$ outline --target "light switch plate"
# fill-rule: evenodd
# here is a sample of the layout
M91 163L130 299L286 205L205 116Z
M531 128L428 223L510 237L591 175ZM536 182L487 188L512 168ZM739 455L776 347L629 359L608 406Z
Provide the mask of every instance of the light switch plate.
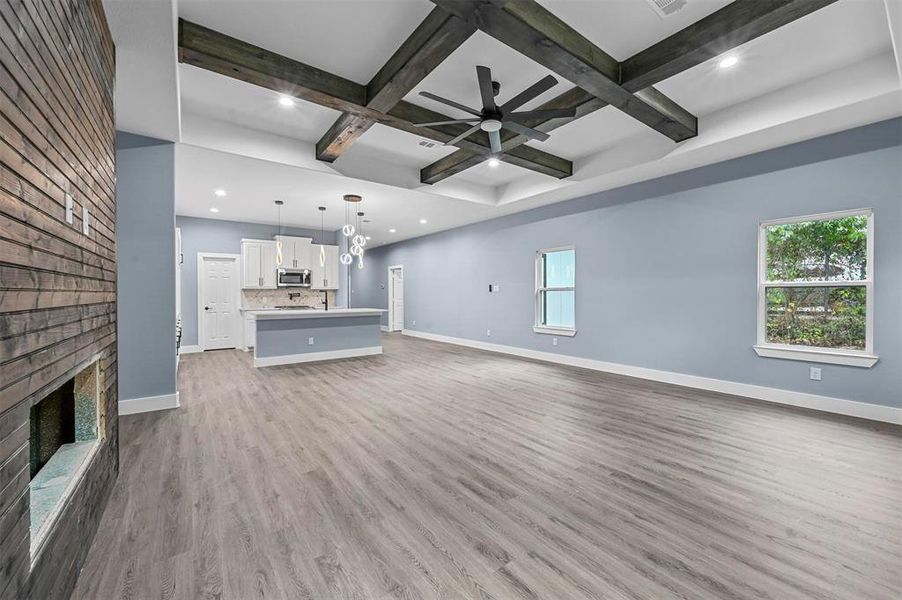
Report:
M817 367L810 367L810 380L821 381L822 375L821 368Z
M90 235L90 217L89 212L87 206L83 206L82 213L82 231L84 235Z
M552 340L552 344L553 346L557 346L558 344L558 339L555 337L553 337Z
M73 224L74 220L73 210L74 208L74 201L71 195L67 193L65 197L65 219L68 224Z

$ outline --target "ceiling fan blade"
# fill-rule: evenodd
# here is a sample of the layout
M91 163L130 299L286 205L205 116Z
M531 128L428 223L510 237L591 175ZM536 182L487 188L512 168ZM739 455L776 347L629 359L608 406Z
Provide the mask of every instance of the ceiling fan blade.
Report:
M499 131L492 131L488 133L489 137L490 145L493 153L497 154L502 152L501 140Z
M465 138L479 130L480 130L480 124L478 123L472 127L451 140L445 143L444 146L455 145L459 141Z
M453 107L478 117L481 117L481 113L464 105L463 105L452 100L447 99L425 91L418 93L422 96L433 100Z
M512 98L501 107L501 111L504 113L511 111L523 105L556 85L558 80L555 77L548 75Z
M545 120L557 118L571 118L576 116L576 108L560 108L558 109L548 109L509 113L504 116L505 119L525 120L528 119L538 119Z
M457 124L463 124L477 122L481 122L481 119L474 117L475 118L464 119L450 120L433 122L421 123L414 123L413 125L421 127L426 127L446 125Z
M531 139L542 141L549 139L549 135L542 132L522 125L512 121L502 121L502 127Z
M492 83L491 71L488 67L482 66L476 66L479 89L484 109L487 112L495 112L497 108L494 101L494 93Z

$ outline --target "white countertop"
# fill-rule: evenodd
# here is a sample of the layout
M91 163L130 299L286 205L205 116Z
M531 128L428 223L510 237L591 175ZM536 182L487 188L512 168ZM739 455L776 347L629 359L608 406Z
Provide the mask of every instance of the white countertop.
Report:
M257 319L275 319L318 318L349 317L372 316L378 316L387 311L383 309L369 308L330 308L329 310L317 309L262 309L242 310L245 314L252 315Z

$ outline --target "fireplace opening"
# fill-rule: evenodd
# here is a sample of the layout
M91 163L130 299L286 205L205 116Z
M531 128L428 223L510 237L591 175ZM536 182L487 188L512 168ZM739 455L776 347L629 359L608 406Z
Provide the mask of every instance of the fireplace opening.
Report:
M32 481L40 470L63 445L75 442L75 412L74 391L75 383L74 378L69 380L56 390L31 407L30 418L30 473Z
M104 408L101 364L95 358L92 362L75 370L75 374L31 406L29 427L30 433L30 506L32 563L38 558L44 542L76 486L83 476L103 437Z

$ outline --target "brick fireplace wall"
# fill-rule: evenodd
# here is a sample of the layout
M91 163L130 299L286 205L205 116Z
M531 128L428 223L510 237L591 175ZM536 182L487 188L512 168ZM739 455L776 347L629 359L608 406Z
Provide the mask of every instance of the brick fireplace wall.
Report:
M100 0L0 0L0 466L0 598L68 599L118 472L118 419L117 415L115 173L113 101L114 49ZM105 389L105 438L60 516L35 564L31 565L29 521L29 407L98 355ZM67 220L67 196L72 198L72 221ZM84 209L89 214L87 234L82 230Z

